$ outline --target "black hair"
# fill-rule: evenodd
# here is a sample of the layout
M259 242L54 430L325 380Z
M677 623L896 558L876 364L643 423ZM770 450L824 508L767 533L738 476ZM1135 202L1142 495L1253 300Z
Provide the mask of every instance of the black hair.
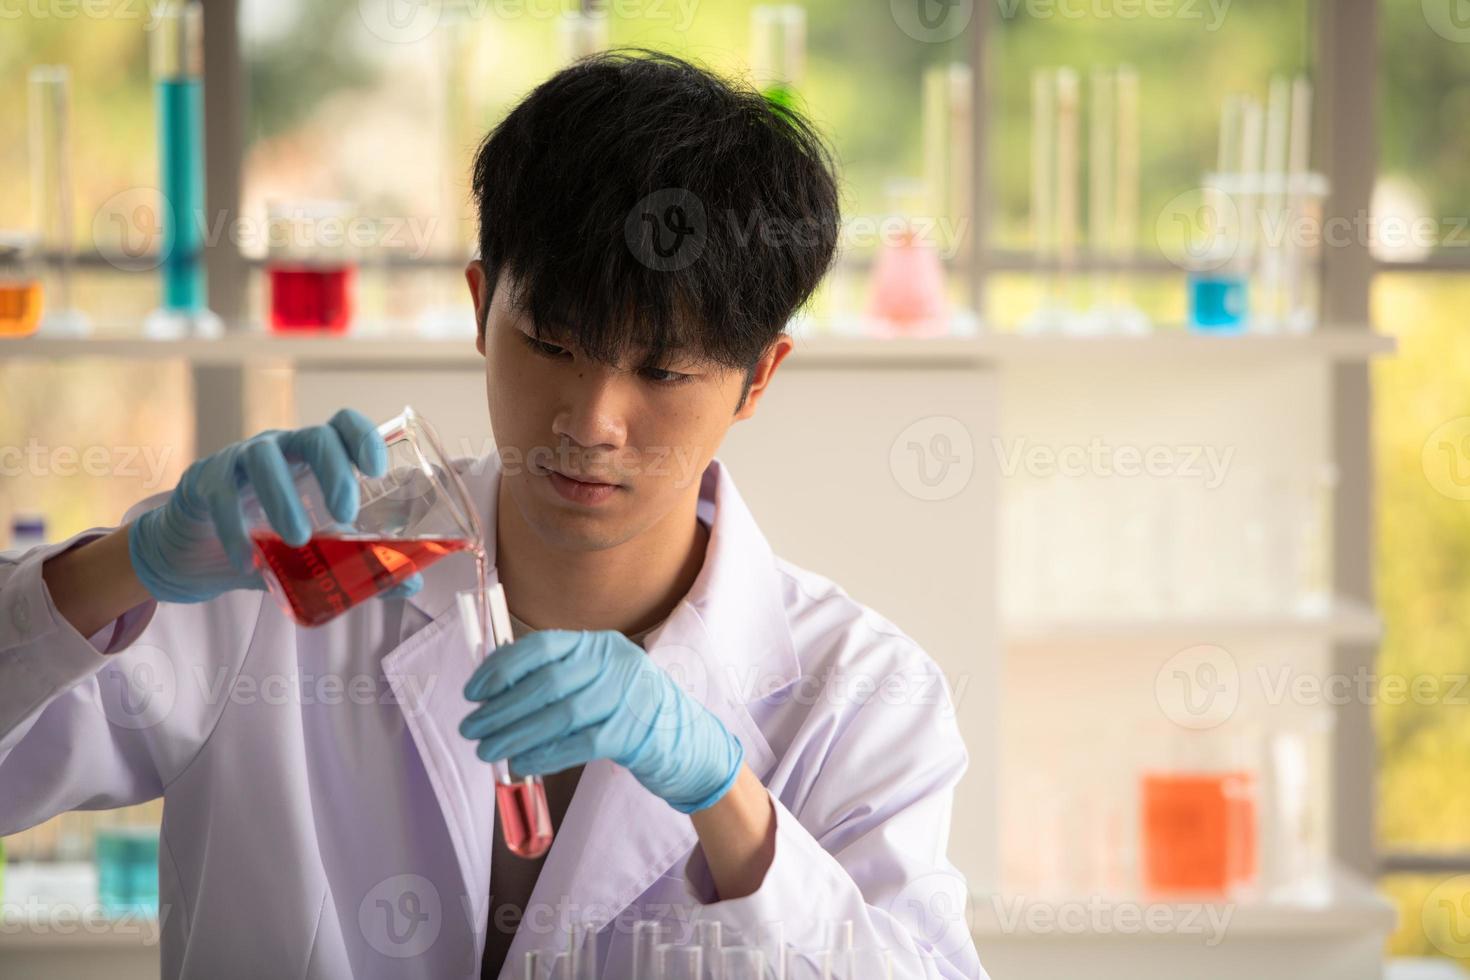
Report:
M747 375L823 277L834 257L839 223L838 193L831 151L804 115L675 56L640 49L624 49L591 56L563 69L533 90L485 137L476 154L471 182L479 217L479 251L492 290L502 269L515 283L514 307L529 316L538 339L569 338L590 358L613 364L639 349L644 364L657 365L676 349L725 367L746 369Z

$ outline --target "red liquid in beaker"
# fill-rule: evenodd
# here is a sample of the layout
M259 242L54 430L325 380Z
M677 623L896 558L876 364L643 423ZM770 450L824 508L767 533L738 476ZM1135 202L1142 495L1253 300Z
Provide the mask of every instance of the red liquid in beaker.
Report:
M469 549L470 542L463 539L431 538L400 539L330 535L313 536L302 548L291 547L272 531L253 532L251 537L290 604L293 618L304 626L315 626L326 622L360 602L393 587L447 555Z
M352 316L352 289L355 269L349 265L329 266L307 265L274 265L268 269L270 296L270 322L273 330L282 332L307 331L345 332Z
M541 857L549 848L554 838L544 786L540 781L517 780L511 784L496 782L496 793L498 812L503 839L511 852L522 858L533 859Z

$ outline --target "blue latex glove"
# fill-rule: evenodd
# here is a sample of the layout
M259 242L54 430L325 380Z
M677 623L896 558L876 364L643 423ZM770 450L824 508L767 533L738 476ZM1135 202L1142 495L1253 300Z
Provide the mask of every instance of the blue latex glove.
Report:
M311 466L333 517L345 523L354 520L359 506L359 491L353 465L369 476L382 476L387 466L387 449L374 424L359 412L343 408L326 424L290 431L268 430L191 464L164 504L140 516L130 527L128 538L131 563L143 586L158 600L179 603L202 602L232 589L264 589L240 505L240 492L247 483L253 488L273 529L290 545L300 546L310 538L310 526L293 480L291 463L301 462ZM416 574L382 596L410 596L422 588L422 576Z
M532 633L494 652L481 663L463 689L468 700L484 702L460 723L460 734L479 741L476 754L488 763L505 759L517 775L534 775L556 772L605 757L627 768L645 788L685 814L714 805L732 786L744 761L743 747L714 714L675 683L642 649L619 632L547 630Z

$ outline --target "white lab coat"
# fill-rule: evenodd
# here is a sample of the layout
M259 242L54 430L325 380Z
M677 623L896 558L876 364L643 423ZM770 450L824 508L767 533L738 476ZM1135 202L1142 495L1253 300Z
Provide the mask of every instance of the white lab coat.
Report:
M160 855L161 957L164 977L448 978L478 976L487 913L495 806L491 773L456 727L471 707L461 692L473 666L463 641L454 592L473 585L473 562L457 554L426 570L423 591L408 600L370 601L318 629L301 629L263 592L237 591L193 605L146 603L86 639L58 614L40 576L44 558L102 530L0 560L0 835L15 832L69 809L114 807L165 797ZM702 476L700 514L713 528L705 564L689 594L646 642L649 655L717 714L744 745L748 763L773 795L777 829L774 863L754 895L716 902L691 821L643 789L628 772L604 760L586 766L500 976L516 978L528 949L562 948L571 922L598 922L599 977L629 978L634 919L670 918L678 939L695 919L721 921L727 945L781 920L793 978L805 977L832 920L854 920L856 947L891 949L897 977L983 978L965 920L963 879L946 859L953 789L968 761L941 672L911 639L828 581L776 558L718 460ZM495 454L458 463L483 510L492 561L499 466ZM161 495L133 507L125 521L162 501Z

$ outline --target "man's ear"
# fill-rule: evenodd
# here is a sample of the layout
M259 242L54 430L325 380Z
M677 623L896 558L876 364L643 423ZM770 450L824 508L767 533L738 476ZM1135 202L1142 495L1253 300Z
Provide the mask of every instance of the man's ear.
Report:
M794 348L794 342L790 335L783 332L776 338L757 362L751 375L751 379L747 393L735 416L736 421L751 417L754 413L756 405L773 377L777 367Z
M483 356L485 352L488 307L491 297L488 280L483 263L478 259L472 259L465 268L466 280L470 290L476 323L477 337L476 346L479 353Z

